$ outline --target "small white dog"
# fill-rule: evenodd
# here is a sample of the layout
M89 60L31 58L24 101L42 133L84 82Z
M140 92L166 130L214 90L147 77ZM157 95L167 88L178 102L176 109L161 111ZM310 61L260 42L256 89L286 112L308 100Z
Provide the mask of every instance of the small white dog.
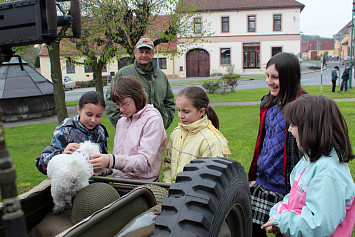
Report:
M99 145L86 140L85 142L81 143L79 148L73 154L60 154L53 157L48 163L47 172L48 176L51 180L51 192L55 206L52 211L53 214L60 214L66 209L70 209L72 206L72 198L76 195L78 191L85 187L89 184L89 179L93 174L93 166L87 161L91 158L89 156L93 154L100 154L100 149Z

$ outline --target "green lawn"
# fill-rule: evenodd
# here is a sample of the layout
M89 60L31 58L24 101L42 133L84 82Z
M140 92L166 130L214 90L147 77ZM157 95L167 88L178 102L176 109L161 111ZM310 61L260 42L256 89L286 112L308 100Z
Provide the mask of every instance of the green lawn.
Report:
M12 158L17 172L18 193L22 193L37 185L47 177L38 171L35 166L35 159L40 153L49 143L57 123L43 124L17 127L5 128L5 134L7 147ZM220 119L220 130L228 140L230 149L232 154L230 158L239 162L242 164L246 172L248 172L255 144L258 129L259 119L259 105L244 105L242 106L228 106L214 107ZM258 89L242 90L222 95L218 93L217 94L209 95L211 102L238 101L257 101L269 90L265 89ZM349 129L349 133L353 148L355 149L355 102L339 102L338 104L347 122ZM333 98L355 98L355 90L351 89L346 93L330 93L330 86L323 86L323 95ZM109 151L112 152L115 129L111 124L106 116L103 116L102 122L108 130L110 136L108 140ZM311 94L320 94L320 86L306 86L305 89ZM179 121L176 113L173 123L167 130L168 136ZM355 160L349 163L352 176L355 180ZM73 102L69 102L68 105L72 106L77 104L77 101Z
M54 123L16 127L5 128L6 143L10 154L14 161L14 165L17 171L17 182L19 189L19 194L38 184L47 177L39 172L35 166L35 160L39 153L49 144L54 130L57 124ZM246 171L248 171L252 156L259 123L258 119L259 109L259 105L249 105L245 106L230 106L214 107L220 119L220 129L228 140L230 149L232 154L230 158L239 162L243 165ZM233 93L228 93L224 95L218 94L209 95L211 102L228 101L255 101L260 100L260 97L267 92L267 89L251 89L237 91ZM349 133L355 151L355 127L351 125L355 124L355 102L340 102L339 105L344 115L349 126ZM108 141L109 151L113 150L113 141L115 130L105 115L102 120L102 122L108 130L110 136ZM355 98L355 90L350 89L348 93L323 93L331 98L342 98L346 96ZM312 94L319 94L319 87L314 86L304 88ZM176 113L173 123L167 130L168 136L179 120ZM355 161L349 163L351 168L352 176L355 177ZM326 91L330 91L330 86L322 88Z

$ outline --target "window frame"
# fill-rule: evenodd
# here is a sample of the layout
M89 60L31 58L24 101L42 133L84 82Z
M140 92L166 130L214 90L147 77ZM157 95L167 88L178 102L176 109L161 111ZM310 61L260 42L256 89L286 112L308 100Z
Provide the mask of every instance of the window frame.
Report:
M87 64L86 63L86 59L84 62L84 73L93 73L92 66Z
M248 15L247 18L247 31L250 32L256 32L256 15ZM251 23L254 23L254 28L251 28ZM254 19L255 20L251 20L252 16Z
M68 60L66 60L66 73L69 74L75 74L75 64L72 63Z
M201 17L198 17L194 18L194 33L197 34L201 34L202 32L202 19ZM198 27L199 25L199 29Z
M282 31L282 14L273 14L273 31ZM281 28L277 29L276 28L277 24L275 23L279 23L279 27ZM277 16L281 17L279 19L279 21L274 18L277 17Z
M231 65L231 48L229 47L223 47L225 48L220 48L220 65ZM222 59L225 57L222 57L222 51L224 50L229 50L229 63L222 62L224 61Z
M165 57L159 57L159 69L167 69L167 58ZM153 63L157 68L157 58L153 58Z
M230 31L230 17L228 16L222 16L221 19L221 32L224 33L229 33ZM224 19L227 19L227 21L224 21ZM228 29L224 30L226 26L226 28Z
M272 46L271 49L271 57L272 57L278 53L274 54L273 53L273 49L276 48L274 49L279 48L282 50L278 52L283 52L283 47L281 46Z

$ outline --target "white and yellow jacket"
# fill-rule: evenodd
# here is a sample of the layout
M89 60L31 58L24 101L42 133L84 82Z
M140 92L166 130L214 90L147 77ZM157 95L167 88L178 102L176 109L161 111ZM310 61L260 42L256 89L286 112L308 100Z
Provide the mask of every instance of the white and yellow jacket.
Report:
M174 129L171 134L164 161L165 168L163 170L163 181L166 183L171 183L175 182L176 177L179 172L183 171L184 166L190 163L194 159L201 157L227 157L230 153L228 146L228 142L221 132L213 126L210 120L209 120L205 114L202 119L198 120L191 124L185 125L179 122L179 126Z

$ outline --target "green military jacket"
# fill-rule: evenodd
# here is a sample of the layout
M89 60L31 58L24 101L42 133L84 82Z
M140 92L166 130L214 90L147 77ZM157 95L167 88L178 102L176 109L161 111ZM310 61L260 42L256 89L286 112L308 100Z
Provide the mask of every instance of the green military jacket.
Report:
M153 105L160 113L162 117L164 123L164 127L167 129L173 120L175 112L175 108L174 97L171 87L165 73L153 66L154 68L150 80L147 79L147 75L138 65L135 60L134 64L121 68L116 74L112 80L107 92L106 101L106 107L105 111L112 124L116 126L121 114L119 110L116 106L111 99L111 88L114 82L121 76L134 76L138 78L141 82L146 93L147 93L148 99L147 103Z

